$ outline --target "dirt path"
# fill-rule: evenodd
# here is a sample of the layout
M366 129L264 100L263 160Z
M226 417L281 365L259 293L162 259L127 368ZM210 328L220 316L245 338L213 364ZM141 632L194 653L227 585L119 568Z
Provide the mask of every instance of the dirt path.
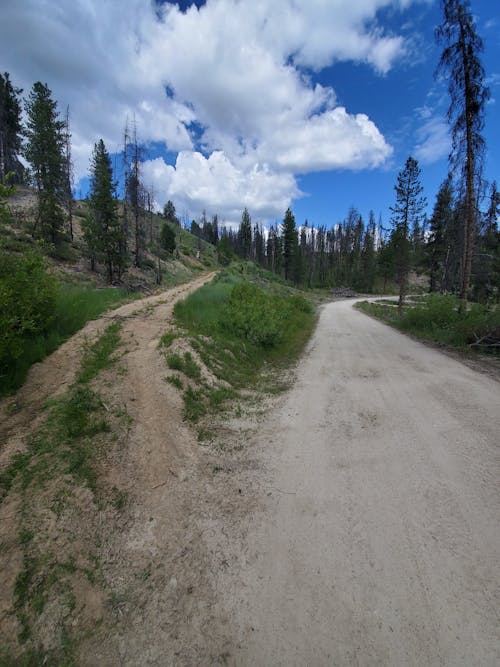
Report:
M73 381L81 360L82 347L86 341L92 342L111 320L131 320L128 333L133 336L136 328L140 338L143 333L144 319L149 323L145 326L151 328L151 320L156 320L156 326L151 333L150 338L159 337L165 330L165 323L171 315L173 306L176 301L210 280L214 274L208 274L190 282L164 291L158 294L128 303L88 323L76 334L69 339L41 363L35 364L30 370L26 381L14 398L8 397L0 400L0 465L10 458L13 450L20 448L26 436L36 428L45 417L45 413L40 409L49 398L62 394ZM8 407L14 401L16 405L15 411L10 411ZM154 307L155 316L151 318Z
M298 381L246 446L261 462L260 480L255 474L244 494L251 491L262 499L261 508L242 524L212 517L205 536L214 554L213 571L219 598L219 614L229 618L229 663L236 665L397 665L500 665L500 499L498 490L500 443L500 384L352 309L351 301L325 305L315 334L297 371Z

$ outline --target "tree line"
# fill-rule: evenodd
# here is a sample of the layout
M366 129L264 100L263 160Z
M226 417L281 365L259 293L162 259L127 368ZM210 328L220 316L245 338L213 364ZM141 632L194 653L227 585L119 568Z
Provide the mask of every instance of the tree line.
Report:
M394 185L395 197L387 227L371 213L366 223L354 207L343 221L331 226L297 225L291 208L286 211L282 222L266 228L252 222L249 211L245 208L237 230L221 225L216 214L209 220L206 213L186 226L193 235L217 246L220 262L227 263L233 255L253 260L296 284L311 287L349 286L364 292L386 289L390 282L397 282L400 310L404 302L411 270L430 273L430 291L452 292L460 295L464 308L468 298L498 302L500 275L500 238L498 230L500 198L495 181L487 186L482 177L484 110L489 94L480 57L483 47L467 0L442 0L443 19L436 31L437 41L444 46L436 76L447 76L450 99L448 114L453 145L449 158L450 172L441 184L430 219L425 216L427 201L423 194L420 168L415 157L409 156ZM36 82L24 104L27 121L22 127L20 94L7 73L0 75L0 178L33 183L38 195L34 234L55 246L65 234L72 238L73 182L69 109L62 119L47 84ZM95 145L91 161L87 214L83 226L84 247L92 269L99 263L105 267L108 280L120 279L129 262L141 267L148 248L170 253L175 249L175 233L171 227L180 224L172 201L167 202L163 212L166 222L159 231L153 232L154 191L145 187L141 175L142 152L134 122L126 123L123 136L124 198L120 206L110 156L101 138ZM26 171L18 159L22 153L31 167ZM157 270L161 281L160 260Z

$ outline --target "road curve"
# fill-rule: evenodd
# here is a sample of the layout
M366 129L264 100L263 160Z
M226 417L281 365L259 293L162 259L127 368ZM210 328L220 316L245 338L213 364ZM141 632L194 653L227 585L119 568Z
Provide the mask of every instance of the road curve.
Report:
M350 300L325 305L311 343L298 369L296 383L277 412L269 417L254 443L264 458L267 474L263 484L264 509L253 518L238 554L238 573L220 574L219 591L230 620L231 664L271 666L371 665L441 665L500 665L500 491L500 384L354 310Z

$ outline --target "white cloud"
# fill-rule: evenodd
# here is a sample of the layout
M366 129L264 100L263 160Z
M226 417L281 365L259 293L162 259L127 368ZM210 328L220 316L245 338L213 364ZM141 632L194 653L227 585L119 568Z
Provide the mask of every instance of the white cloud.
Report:
M414 157L423 164L430 164L448 156L451 147L451 143L449 131L449 126L442 117L430 117L426 116L426 120L422 126L417 131L417 143L414 149Z
M204 208L208 215L218 214L221 220L234 223L239 221L244 207L248 208L257 219L265 219L281 216L291 202L292 197L301 195L292 174L274 172L267 168L255 165L252 169L244 171L235 166L223 152L215 151L206 159L200 152L183 151L178 154L175 167L167 164L161 157L143 163L143 176L153 185L156 199L163 202L169 199L174 201L180 216L187 210L191 216L198 217Z
M3 6L0 27L0 55L3 67L11 72L14 83L28 90L37 79L48 83L63 110L70 105L77 177L85 176L93 143L102 136L110 152L119 150L125 119L135 114L140 140L164 142L169 151L180 152L177 164L168 181L168 191L189 206L217 206L228 213L247 204L260 215L268 214L298 195L294 174L326 169L376 167L392 152L374 123L364 114L354 116L336 105L334 89L311 84L303 69L318 70L337 61L363 62L385 75L406 50L402 36L384 33L377 21L377 12L384 7L407 7L413 0L251 0L210 0L198 10L194 5L184 14L173 4L164 4L161 9L149 0L129 0L125 3L91 0L25 1ZM191 125L195 120L202 129L201 144L192 136ZM174 94L166 96L166 85Z

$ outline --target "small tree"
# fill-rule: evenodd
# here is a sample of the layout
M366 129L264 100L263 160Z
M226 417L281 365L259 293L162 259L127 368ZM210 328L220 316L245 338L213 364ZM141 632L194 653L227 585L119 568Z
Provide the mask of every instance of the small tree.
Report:
M64 216L60 205L64 200L64 122L58 119L57 103L52 98L50 89L44 84L37 82L33 86L25 106L27 117L25 156L31 166L38 197L38 207L36 225L43 239L56 244L63 226Z
M283 258L285 279L293 279L297 276L294 275L297 263L298 247L298 233L296 227L294 215L289 207L285 214L282 226L283 242Z
M251 218L247 208L245 208L242 215L240 226L238 232L238 243L240 256L244 259L249 259L251 254L252 242L252 231Z
M420 220L426 203L425 198L421 196L423 191L420 181L420 171L417 160L410 156L407 160L404 168L398 175L397 185L395 186L396 196L396 203L391 209L392 215L391 222L392 226L391 241L394 249L395 267L399 290L398 312L401 316L408 284L408 276L411 266L411 247L410 232Z
M108 281L112 282L114 273L124 266L125 260L121 253L122 244L121 239L122 232L117 209L116 194L116 184L113 179L113 175L111 161L102 139L95 145L91 161L90 180L90 193L89 202L91 222L88 227L90 236L98 257L106 265Z
M168 200L164 207L163 212L163 217L168 221L172 223L180 226L180 222L176 214L176 210L174 205L172 201Z
M176 240L175 233L171 226L167 223L163 223L161 227L160 236L160 242L161 248L171 254L173 253L176 247Z

